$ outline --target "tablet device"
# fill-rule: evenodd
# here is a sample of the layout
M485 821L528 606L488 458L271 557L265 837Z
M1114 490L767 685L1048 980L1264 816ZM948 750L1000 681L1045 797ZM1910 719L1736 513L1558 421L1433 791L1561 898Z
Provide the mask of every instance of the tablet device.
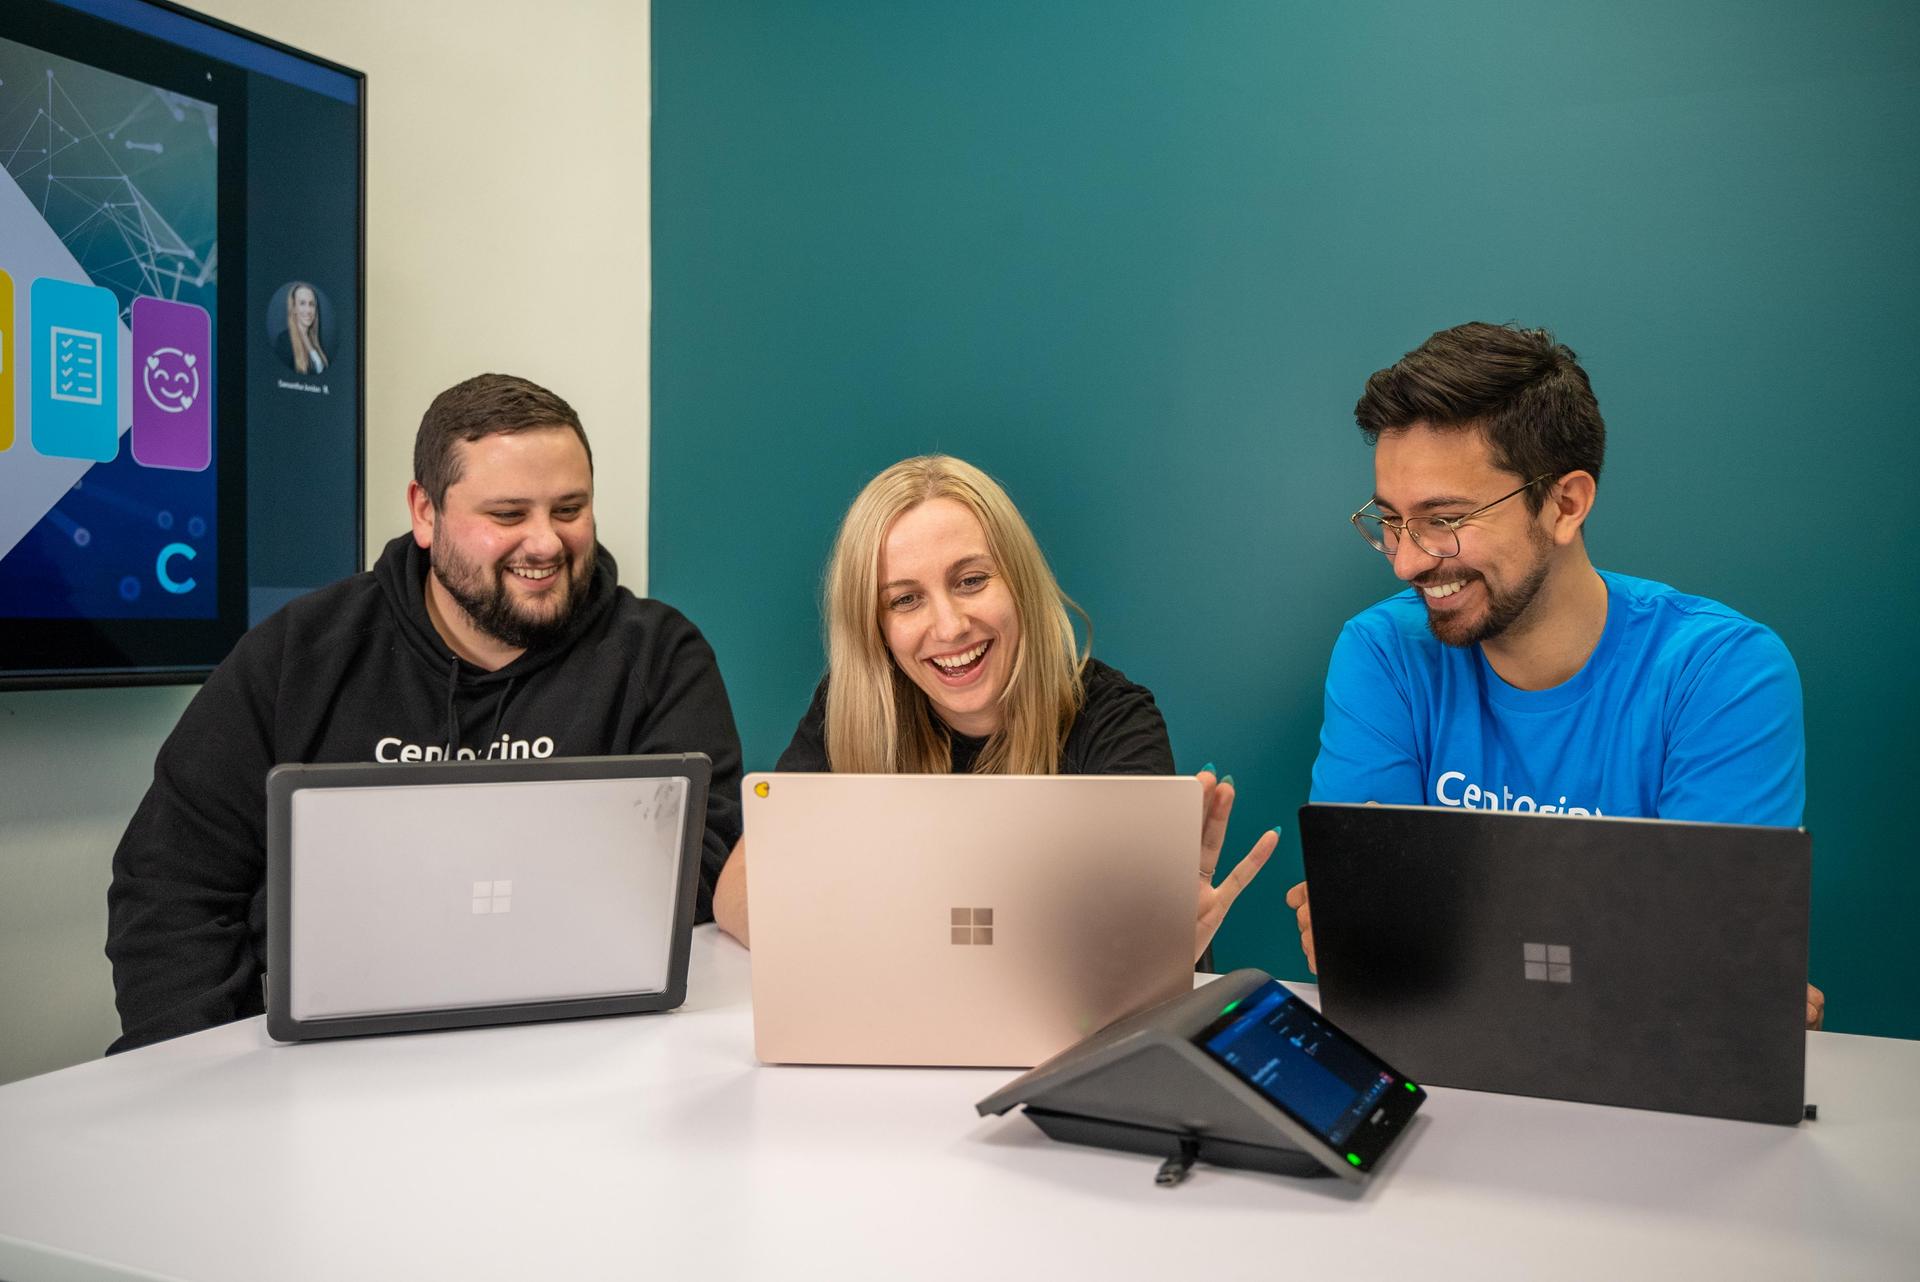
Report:
M487 762L285 765L268 774L268 1029L277 1040L292 1040L669 1009L683 1001L711 762L702 754Z
M1045 1134L1064 1141L1167 1157L1157 1182L1178 1184L1194 1161L1295 1176L1333 1173L1354 1182L1366 1182L1426 1099L1424 1091L1262 971L1244 968L1127 1018L1064 1051L975 1105L980 1114L1001 1114L1018 1105Z
M1207 1055L1296 1122L1295 1142L1305 1142L1323 1162L1342 1163L1361 1173L1370 1172L1425 1099L1425 1092L1276 981L1271 981L1229 1005L1193 1040Z

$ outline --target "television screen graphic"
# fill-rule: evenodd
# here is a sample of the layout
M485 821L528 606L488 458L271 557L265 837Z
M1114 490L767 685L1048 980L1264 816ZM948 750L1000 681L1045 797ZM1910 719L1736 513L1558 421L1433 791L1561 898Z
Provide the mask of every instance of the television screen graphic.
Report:
M171 5L140 0L10 0L0 11L0 688L197 680L220 661L245 629L290 600L360 569L364 386L360 363L364 282L364 80L358 74Z
M0 38L0 268L12 281L10 315L0 319L14 337L14 431L0 458L0 618L213 618L217 613L219 474L213 463L218 253L217 207L219 112L215 105Z

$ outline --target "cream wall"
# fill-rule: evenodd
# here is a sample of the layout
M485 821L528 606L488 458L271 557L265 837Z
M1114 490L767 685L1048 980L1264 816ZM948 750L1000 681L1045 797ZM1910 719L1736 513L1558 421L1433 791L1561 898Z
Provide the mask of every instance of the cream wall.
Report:
M580 413L594 442L600 539L618 556L626 584L645 591L648 469L650 6L642 0L197 0L202 11L368 74L367 555L401 529L414 426L434 393L482 369L518 373L559 391ZM109 971L102 953L111 851L149 780L152 757L192 693L188 688L0 694L0 1083L95 1057L117 1033Z

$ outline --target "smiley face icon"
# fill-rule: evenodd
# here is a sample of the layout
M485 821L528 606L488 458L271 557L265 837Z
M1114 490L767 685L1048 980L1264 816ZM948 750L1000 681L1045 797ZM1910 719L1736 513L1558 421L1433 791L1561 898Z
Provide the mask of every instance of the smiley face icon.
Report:
M142 296L134 298L131 310L131 350L128 370L138 378L138 388L130 394L132 457L142 467L202 472L212 464L213 412L217 398L213 384L216 368L209 313L194 304Z
M197 356L176 347L160 347L148 355L143 370L143 388L148 400L163 413L176 414L191 408L200 395L200 378L197 368Z

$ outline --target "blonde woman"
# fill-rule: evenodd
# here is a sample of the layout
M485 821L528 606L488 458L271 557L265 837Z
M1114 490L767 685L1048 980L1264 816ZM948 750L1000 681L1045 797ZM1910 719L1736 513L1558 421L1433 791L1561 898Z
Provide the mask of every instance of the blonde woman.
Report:
M301 374L323 374L330 363L321 343L321 321L317 291L310 283L295 281L288 286L286 296L286 331L276 341L276 350L281 360Z
M1149 691L1079 649L1068 612L1076 608L1062 592L1024 520L1001 487L981 470L950 456L926 456L898 462L868 483L842 520L823 592L830 667L776 768L783 771L891 773L1172 774L1175 767L1165 725ZM1195 956L1202 956L1231 904L1271 855L1278 835L1268 831L1220 886L1212 884L1233 799L1233 787L1204 770ZM713 908L720 927L747 944L745 841L736 845L718 879Z

